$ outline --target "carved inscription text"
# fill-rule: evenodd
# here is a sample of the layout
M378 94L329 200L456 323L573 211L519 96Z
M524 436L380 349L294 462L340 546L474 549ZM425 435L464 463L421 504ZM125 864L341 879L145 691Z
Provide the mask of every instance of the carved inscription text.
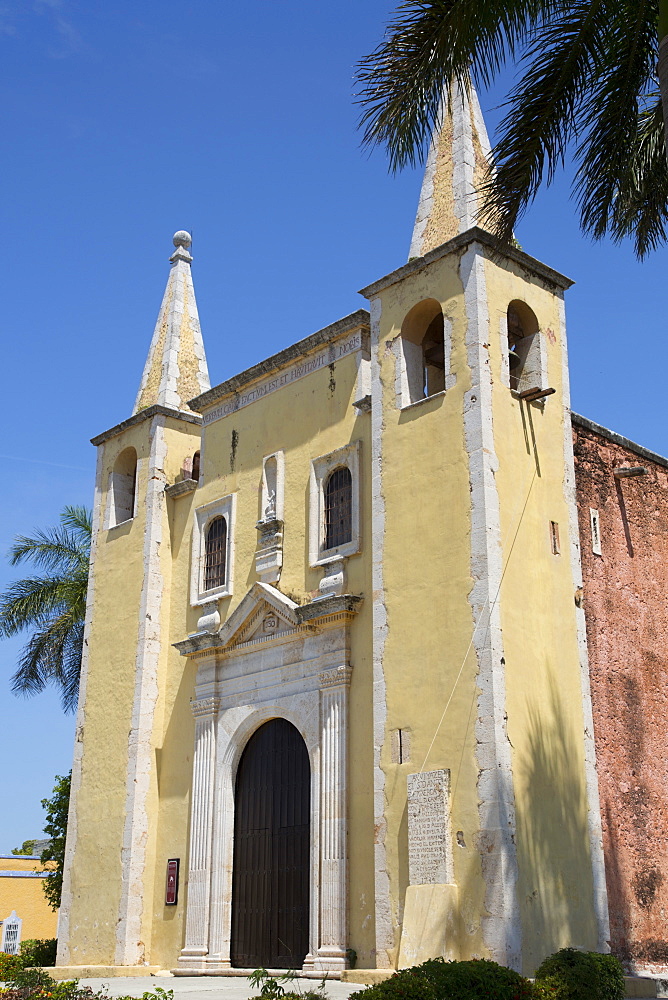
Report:
M223 403L203 415L203 425L208 425L251 403L328 365L363 348L363 335L360 331L330 345L323 350L286 369L276 376L266 379L247 391L235 394Z
M453 878L449 829L450 770L441 769L434 771L408 775L408 834L409 856L409 880L411 885L426 884L450 884Z

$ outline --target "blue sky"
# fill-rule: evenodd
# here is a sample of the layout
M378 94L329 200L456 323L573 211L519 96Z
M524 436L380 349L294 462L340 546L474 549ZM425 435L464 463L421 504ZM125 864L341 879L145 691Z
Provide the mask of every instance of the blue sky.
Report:
M88 439L130 415L165 282L173 232L184 227L193 231L194 278L213 384L364 305L356 290L406 261L421 172L389 176L383 154L361 153L351 92L354 64L378 42L393 1L341 0L335 4L273 0L249 4L210 0L7 0L0 5L0 42L3 70L3 371L4 415L0 454L6 472L0 496L0 553L5 553L15 535L53 524L64 505L92 500L94 451ZM574 409L664 454L668 454L664 380L668 359L665 314L666 250L638 265L629 245L593 244L581 236L564 177L540 196L517 232L524 249L577 281L566 298ZM52 693L21 701L8 690L19 642L0 642L0 735L3 745L3 809L0 815L0 854L42 832L41 800L70 765L74 725ZM498 121L503 85L480 97L491 132ZM17 574L1 561L0 588Z

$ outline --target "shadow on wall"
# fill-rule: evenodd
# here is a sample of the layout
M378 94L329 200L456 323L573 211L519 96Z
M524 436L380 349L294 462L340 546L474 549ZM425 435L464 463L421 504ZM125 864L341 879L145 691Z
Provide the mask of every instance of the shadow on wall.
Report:
M596 950L597 930L593 904L593 883L587 821L587 806L584 776L581 772L582 747L577 745L571 711L567 713L562 695L550 670L549 691L540 705L534 697L528 701L528 744L524 761L520 763L519 774L523 790L517 803L518 858L520 870L518 894L522 917L525 964L525 974L533 971L544 957L565 946Z
M622 727L619 750L614 759L614 780L606 781L603 793L605 822L606 878L609 901L612 951L631 969L657 968L663 971L668 963L668 941L660 935L665 927L665 876L662 870L665 848L660 839L664 824L656 805L656 782L652 783L653 748L648 744L646 727L653 714L637 678L630 674L622 674L616 682L616 711ZM660 677L665 663L649 649L642 652L644 663L639 672L651 677Z
M627 966L630 958L629 941L631 930L630 901L624 878L624 857L621 851L617 827L610 808L610 803L606 803L604 812L606 836L606 847L605 860L611 936L611 951Z

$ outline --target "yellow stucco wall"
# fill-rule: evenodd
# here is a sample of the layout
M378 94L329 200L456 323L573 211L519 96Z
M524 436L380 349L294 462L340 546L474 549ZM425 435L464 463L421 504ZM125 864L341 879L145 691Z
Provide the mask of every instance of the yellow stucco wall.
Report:
M140 600L144 573L145 503L151 420L131 427L104 444L100 522L94 577L94 606L89 647L91 651L87 678L84 727L88 734L82 762L82 783L77 798L77 852L72 867L72 903L70 919L71 964L115 964L116 930L121 894L121 850L125 817L128 746L134 696ZM147 959L151 951L153 881L162 820L166 813L171 831L166 857L185 857L193 727L188 701L192 688L183 693L184 711L171 712L174 695L182 686L185 663L167 642L163 645L158 681L159 692L152 739L157 767L153 772L149 794L150 827L146 859L147 892L141 934ZM161 609L162 621L171 642L184 636L182 630L172 640L168 621L171 613L170 584L183 596L189 576L190 528L166 499L160 565L165 585ZM108 484L116 458L126 447L134 447L138 456L137 505L134 519L107 529ZM165 471L167 482L175 482L184 459L199 447L200 427L168 418L164 431L167 448ZM178 725L179 764L163 757L166 723L171 714L171 734ZM173 943L175 954L182 947L180 923ZM159 799L159 784L165 775L164 799ZM173 908L169 908L170 926L174 926ZM183 600L174 602L176 609L183 607ZM182 917L183 903L177 909Z
M21 940L55 938L56 934L58 914L50 908L43 891L43 879L34 877L14 877L3 874L7 872L21 872L26 873L39 871L42 867L39 858L11 856L0 858L0 920L6 920L14 910L22 921Z
M522 921L525 971L532 972L545 955L570 944L595 949L597 941L587 815L580 666L574 608L575 595L570 556L569 512L564 491L564 416L562 397L564 331L560 319L560 299L538 279L531 280L510 264L504 268L487 261L486 278L490 310L490 350L495 381L499 385L501 368L499 325L508 302L517 298L527 303L536 315L547 360L548 384L557 391L541 405L520 402L502 385L494 395L494 420L504 568L500 605L505 658L508 734L513 751L519 873L518 898ZM558 523L561 554L552 554L550 521ZM565 430L570 447L570 426Z
M385 514L383 565L388 628L384 659L387 705L387 728L381 764L386 777L387 867L390 876L394 945L389 958L393 965L398 957L405 892L408 884L408 838L406 780L408 773L445 767L451 769L452 830L462 830L467 847L454 853L455 878L460 890L463 926L458 950L462 958L484 953L479 916L483 909L484 889L474 837L478 827L474 722L476 660L468 649L472 630L472 612L467 598L471 587L469 474L462 419L463 395L470 384L464 339L466 320L457 257L444 258L382 292L380 352L383 391L383 421L382 486ZM444 393L398 410L395 392L396 357L391 347L409 310L426 297L436 299L452 325L451 371L457 374L456 384ZM392 764L390 731L399 728L411 730L411 760L404 764ZM447 701L452 696L444 721L439 725ZM465 659L462 676L455 681Z

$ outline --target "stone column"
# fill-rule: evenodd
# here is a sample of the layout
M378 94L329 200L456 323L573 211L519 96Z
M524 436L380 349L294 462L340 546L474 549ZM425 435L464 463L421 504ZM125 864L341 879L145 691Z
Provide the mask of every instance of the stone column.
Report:
M349 685L352 669L346 665L320 674L321 742L320 843L321 847L320 914L320 942L315 963L316 968L326 970L341 970L347 967L346 952L348 945L348 901L347 812L347 745Z
M214 772L215 764L215 724L220 700L212 697L193 702L191 706L196 722L195 747L194 751L189 862L189 877L186 919L186 942L178 961L180 966L191 968L204 968L208 951L209 925Z

